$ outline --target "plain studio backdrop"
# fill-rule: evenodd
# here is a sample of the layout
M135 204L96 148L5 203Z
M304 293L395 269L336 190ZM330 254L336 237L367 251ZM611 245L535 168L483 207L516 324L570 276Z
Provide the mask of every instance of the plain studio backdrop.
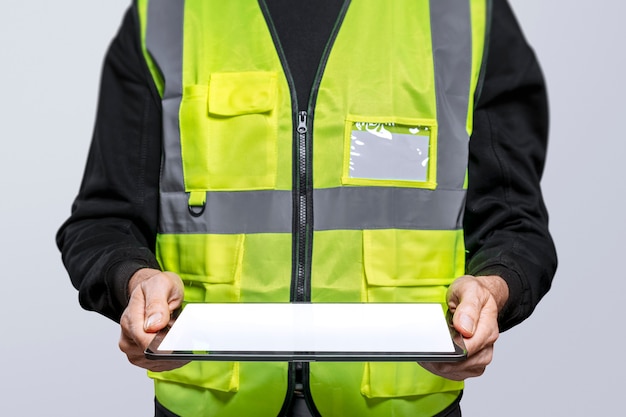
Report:
M102 60L106 49L118 27L129 0L85 1L4 0L0 18L0 123L1 239L0 256L2 262L0 358L3 387L0 391L0 416L58 415L67 417L152 416L152 387L144 372L130 365L118 348L119 326L96 314L81 310L54 243L55 232L67 215L79 185L92 132ZM468 380L463 402L464 417L617 415L623 407L621 380L625 370L621 302L626 290L624 275L624 177L626 105L624 3L618 0L575 2L563 0L511 0L526 35L540 58L548 83L551 103L551 139L543 186L561 263L552 289L529 320L502 335L497 344L494 361L482 377Z

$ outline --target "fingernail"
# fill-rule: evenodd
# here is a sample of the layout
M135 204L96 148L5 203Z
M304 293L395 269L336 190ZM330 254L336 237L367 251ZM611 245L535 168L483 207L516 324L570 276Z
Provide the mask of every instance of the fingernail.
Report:
M148 317L145 323L145 329L149 329L153 325L161 321L162 318L162 314L160 313L155 313Z
M463 329L473 334L474 330L474 322L472 318L466 315L462 315L460 318L460 324Z

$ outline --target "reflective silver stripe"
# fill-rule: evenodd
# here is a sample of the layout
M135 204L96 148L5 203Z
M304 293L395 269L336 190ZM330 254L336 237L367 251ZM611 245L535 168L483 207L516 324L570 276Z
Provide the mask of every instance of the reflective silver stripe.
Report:
M316 231L331 230L392 229L453 230L461 228L459 214L462 210L465 194L462 190L438 191L389 187L343 187L314 190L314 227ZM248 191L244 192L208 192L206 210L198 217L189 216L186 193L162 193L161 198L162 209L168 213L160 227L160 233L205 233L228 234L255 233L292 233L291 201L292 191Z
M344 229L348 230L369 229L412 229L435 230L452 230L461 228L459 214L462 210L465 200L465 193L461 190L442 190L436 191L420 189L389 187L344 187L340 188L314 190L314 230L323 230Z
M437 178L438 188L449 189L459 189L463 187L468 158L469 138L466 129L472 66L472 34L470 0L430 0L430 6L433 56L434 62L437 106L438 132Z
M150 0L148 5L146 35L146 47L163 75L164 79L164 90L162 99L163 111L163 129L165 153L167 158L163 162L161 178L161 190L166 192L173 191L185 191L184 184L180 140L180 134L178 114L182 98L183 44L184 0Z
M191 233L237 234L248 233L290 233L292 229L292 191L245 191L243 192L207 192L206 206L204 212L198 217L191 216L188 210L188 195L184 193L161 193L161 210L168 215L162 215L158 233L176 233L180 234Z

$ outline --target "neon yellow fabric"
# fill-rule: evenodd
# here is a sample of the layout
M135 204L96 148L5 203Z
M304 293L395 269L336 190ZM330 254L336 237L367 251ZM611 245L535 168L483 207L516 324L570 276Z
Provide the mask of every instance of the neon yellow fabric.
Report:
M181 135L186 191L233 190L291 189L291 113L289 88L278 56L271 41L271 36L257 2L221 2L185 1L184 33L183 102L181 106ZM210 26L203 23L210 20Z
M424 121L428 125L436 120L436 107L432 45L430 34L430 15L427 1L400 1L386 2L358 1L351 4L329 58L325 73L333 75L323 78L319 90L318 103L328 103L327 107L317 105L315 114L313 171L315 187L326 188L342 186L339 174L343 166L343 153L335 147L316 139L320 137L346 138L346 125L355 119L366 122L410 121ZM351 94L337 95L335 91L349 91ZM402 70L391 62L403 62ZM347 119L336 114L351 115ZM359 72L354 68L367 69Z
M310 364L311 388L316 397L323 397L323 401L315 401L321 416L427 416L431 417L451 404L459 395L457 386L438 386L443 390L432 396L433 384L429 380L429 373L414 363L395 364L391 363L337 363L333 365L318 362ZM345 374L349 375L364 374L361 380L344 378ZM385 378L372 385L374 378ZM430 393L425 395L416 394L417 392ZM445 389L454 389L449 392Z
M277 416L284 400L284 395L267 395L268 391L279 390L287 386L287 363L265 363L243 362L238 364L239 372L237 390L228 390L232 385L232 373L227 371L226 376L221 376L207 388L194 383L195 380L180 383L172 376L176 372L159 374L151 373L152 378L161 378L155 380L155 392L157 399L171 411L183 417L228 416ZM185 369L192 365L200 380L205 380L207 369L206 362L186 364ZM268 387L267 381L272 381L273 385ZM262 374L264 378L254 377Z
M289 277L291 273L291 234L258 234L236 235L200 234L183 235L179 234L161 234L157 236L156 250L162 269L177 272L185 284L185 302L288 302L290 287Z
M225 116L234 116L253 113L263 113L272 111L275 107L277 74L272 72L231 72L211 74L209 82L211 93L209 97L208 109L210 114Z
M277 112L273 111L276 106L277 82L277 72L230 72L211 74L207 83L185 86L180 112L182 153L186 191L273 189L276 183L277 140L276 123ZM243 158L246 164L236 164L232 162Z
M397 369L404 369L407 375L399 375L395 373L375 376L375 377L394 378L386 381L388 392L380 392L380 386L375 392L366 384L371 380L368 368L375 364L365 364L365 370L363 381L351 380L349 385L345 384L345 380L341 377L343 373L353 374L362 372L364 364L354 363L339 363L334 369L321 363L311 363L311 378L315 381L325 381L312 383L312 391L324 396L324 401L316 404L321 416L339 416L364 415L387 416L432 416L452 403L458 396L458 391L448 392L441 392L436 395L414 395L415 389L412 385L409 392L403 392L401 387L408 387L408 383L417 381L420 376L428 377L427 372L414 363L407 363L402 365L378 363L381 367L388 366ZM351 393L361 390L362 395L356 396ZM402 378L409 375L409 380ZM428 388L433 389L429 384Z
M312 302L440 302L445 307L445 297L448 285L464 271L464 248L462 231L376 230L358 231L319 231L314 233ZM311 390L315 403L322 415L396 416L432 416L452 403L463 387L463 383L434 376L415 363L318 363L310 363ZM339 241L341 246L342 256L333 256Z
M146 44L146 32L148 0L136 0L135 4L137 9L137 13L139 17L140 31L141 44L143 55L154 81L156 87L160 95L163 96L164 86L164 82L163 77L153 59L147 51Z
M476 86L478 82L481 69L482 59L485 48L486 28L487 22L485 18L487 15L488 1L470 1L470 11L472 19L472 38L477 41L472 43L472 76L471 85ZM473 131L473 112L475 95L470 93L469 98L467 119L466 123L468 136ZM467 184L463 187L467 189Z
M161 234L157 238L157 256L164 270L177 271L185 285L185 302L247 302L264 301L289 302L289 278L291 271L291 236L287 234L223 235L183 235ZM206 416L210 409L210 415L223 415L232 416L249 415L251 405L257 415L277 415L286 396L288 368L286 363L272 363L268 364L227 362L191 362L182 368L166 372L149 372L149 376L155 380L155 393L160 402L172 411L182 416Z
M428 2L407 0L394 2L356 1L351 4L332 49L318 91L313 126L313 179L315 188L374 186L414 187L437 190L437 114ZM179 117L185 190L190 193L190 203L201 206L205 192L264 190L292 190L293 112L288 82L264 18L256 1L244 2L185 0L183 94ZM464 272L463 230L331 230L314 232L311 302L444 302L447 286ZM289 302L292 267L292 237L290 233L260 233L232 235L158 234L156 252L163 269L178 272L185 284L185 302ZM397 416L432 416L456 400L464 384L434 376L414 363L312 363L310 377L311 394L322 415ZM287 365L282 363L195 362L173 371L153 374L157 399L172 411L184 417L206 416L277 415L288 393ZM350 133L355 123L394 123L408 127L429 127L429 157L426 181L387 181L349 178ZM471 107L483 49L485 0L473 0L473 80L469 98ZM164 80L144 47L147 62L161 93ZM143 34L146 30L146 0L137 0ZM471 131L471 110L466 127ZM378 30L361 30L374 24Z

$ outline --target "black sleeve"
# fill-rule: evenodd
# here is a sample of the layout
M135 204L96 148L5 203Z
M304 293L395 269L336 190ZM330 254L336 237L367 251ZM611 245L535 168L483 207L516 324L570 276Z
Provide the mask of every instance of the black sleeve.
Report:
M500 275L507 281L510 293L509 299L500 315L500 327L503 331L521 322L531 314L537 304L549 289L557 264L556 252L548 228L548 216L541 193L540 182L546 154L548 130L548 110L546 88L540 68L533 52L528 45L506 0L494 0L484 83L475 110L474 129L470 144L467 203L464 223L468 256L467 272L474 275Z
M57 242L73 284L79 291L79 301L85 309L97 311L114 320L118 321L128 301L127 285L131 275L138 269L144 267L159 268L158 264L153 254L157 220L161 138L160 103L140 49L138 23L134 9L129 9L116 36L109 47L103 67L95 128L81 187L73 205L71 216L58 231Z

